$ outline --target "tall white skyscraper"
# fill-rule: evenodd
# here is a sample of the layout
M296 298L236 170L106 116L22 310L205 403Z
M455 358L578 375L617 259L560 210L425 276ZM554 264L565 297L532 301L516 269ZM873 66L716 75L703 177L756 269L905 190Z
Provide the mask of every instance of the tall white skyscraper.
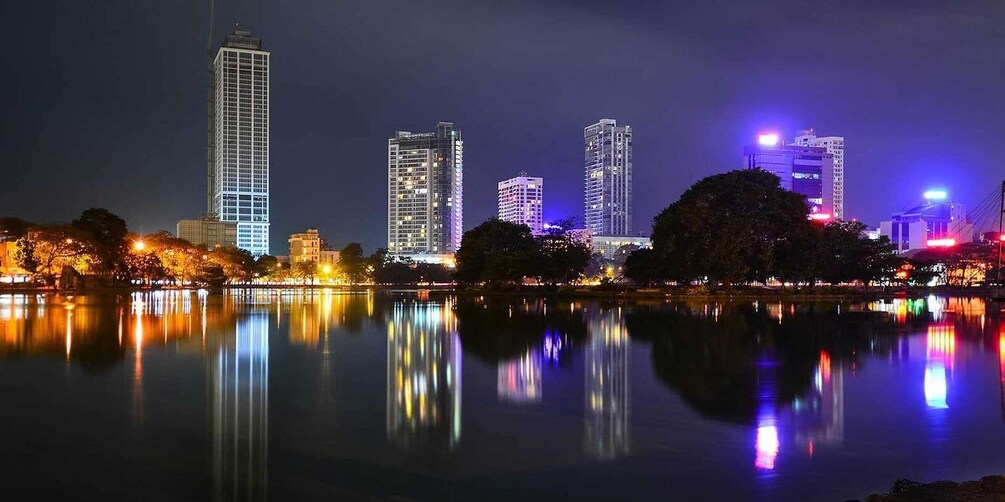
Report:
M236 30L228 36L213 61L213 86L209 126L209 143L208 213L222 221L237 222L237 246L257 255L269 254L269 228L270 214L269 195L270 53L262 49L261 39L246 31Z
M835 219L844 219L843 209L844 179L844 137L836 136L817 137L813 129L797 131L793 144L802 146L824 147L833 158L833 182L832 191L833 215Z
M388 253L392 258L431 262L447 261L459 249L463 228L463 144L460 132L449 122L439 122L433 132L425 133L398 132L388 140Z
M527 225L535 236L543 233L543 179L539 177L529 177L525 171L518 176L498 183L498 219L506 221Z
M584 226L595 235L625 236L631 234L632 216L632 131L630 126L618 126L615 119L602 119L597 123L584 128L585 160Z

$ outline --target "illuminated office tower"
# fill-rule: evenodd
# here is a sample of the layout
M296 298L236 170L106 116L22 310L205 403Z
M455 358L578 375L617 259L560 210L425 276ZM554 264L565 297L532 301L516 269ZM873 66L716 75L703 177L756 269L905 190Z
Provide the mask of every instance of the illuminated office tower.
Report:
M463 144L460 131L455 130L451 122L439 122L433 132L425 133L398 132L388 142L388 253L392 258L428 262L447 262L459 248L463 229Z
M813 219L829 220L833 218L833 156L823 147L784 144L777 133L763 133L758 135L756 143L745 146L743 150L743 169L760 169L779 176L781 188L803 195Z
M632 228L632 131L630 126L618 126L615 119L602 119L597 123L584 128L585 164L584 208L584 227L595 235L620 236L630 235Z
M832 136L818 137L813 129L797 131L793 144L801 146L823 147L833 158L833 172L832 195L833 217L837 219L844 219L843 211L844 179L844 136Z
M269 253L269 232L270 210L269 195L270 53L262 49L261 39L246 31L236 30L226 37L213 62L209 128L208 205L207 214L222 221L237 223L237 246L259 256Z
M585 410L584 449L595 458L606 460L614 459L628 454L630 449L630 402L629 373L630 361L628 333L619 310L610 310L589 324L590 338L586 353L585 382Z
M214 500L264 500L266 493L268 450L269 318L266 312L256 312L237 321L234 338L226 339L221 335L212 338L219 344L214 354L207 357L209 368L207 375L210 379L212 451Z
M393 308L388 324L387 349L387 434L389 441L406 450L418 449L451 450L459 442L461 433L461 346L457 331L457 321L449 305L397 303Z
M543 179L539 177L529 177L525 171L518 176L498 183L498 219L505 221L527 225L534 235L541 235L543 231Z

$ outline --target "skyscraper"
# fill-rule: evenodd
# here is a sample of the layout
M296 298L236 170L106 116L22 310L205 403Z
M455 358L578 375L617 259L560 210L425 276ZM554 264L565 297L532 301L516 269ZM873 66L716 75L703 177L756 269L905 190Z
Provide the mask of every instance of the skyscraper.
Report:
M269 84L270 53L262 49L261 39L246 31L236 30L227 36L212 65L212 92L209 131L208 215L226 222L237 222L237 245L257 256L269 253L269 131L270 95Z
M618 126L615 119L602 119L597 123L584 128L585 161L584 214L584 226L595 235L625 236L631 234L632 214L632 131L630 126Z
M463 230L463 144L460 132L449 122L439 122L433 132L425 133L398 132L388 140L388 253L392 258L431 262L449 261L459 247Z
M498 183L498 219L506 221L527 225L535 236L543 233L543 179L539 177L529 177L525 171L518 176Z
M835 219L844 219L844 214L843 210L844 180L844 137L838 136L817 137L813 129L797 131L793 144L803 146L823 147L833 158L833 185L832 189L833 215Z
M759 134L757 143L745 146L743 152L744 156L743 167L747 169L758 168L772 173L780 177L780 187L803 195L811 213L828 218L833 216L832 208L833 158L823 147L816 147L784 144L777 134Z

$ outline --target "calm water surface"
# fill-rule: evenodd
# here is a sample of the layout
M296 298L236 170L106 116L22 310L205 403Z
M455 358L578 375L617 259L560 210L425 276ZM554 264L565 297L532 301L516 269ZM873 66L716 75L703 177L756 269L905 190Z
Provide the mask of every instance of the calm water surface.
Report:
M322 291L253 291L214 296L192 291L108 296L0 295L0 435L4 454L0 480L7 494L30 488L33 498L256 499L330 498L379 500L670 499L840 500L886 490L895 479L966 479L1005 471L1003 399L1005 336L997 310L976 299L936 298L865 303L735 303L605 302L526 299L432 298L423 293L345 294Z

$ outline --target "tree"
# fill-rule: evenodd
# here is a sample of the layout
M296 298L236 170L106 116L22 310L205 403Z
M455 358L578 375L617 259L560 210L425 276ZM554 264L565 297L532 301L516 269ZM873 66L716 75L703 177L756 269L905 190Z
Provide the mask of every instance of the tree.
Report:
M16 241L17 249L15 259L19 267L23 269L27 272L32 275L36 274L39 266L39 262L36 258L35 251L35 241L22 237Z
M348 244L340 251L339 258L339 267L351 285L366 281L368 269L368 264L364 257L362 246L358 243L353 242Z
M823 227L822 256L826 259L822 266L822 277L831 284L847 283L860 280L864 285L883 278L892 278L901 261L894 252L894 247L886 236L876 240L869 239L865 234L866 226L860 222L835 221Z
M666 267L667 278L683 282L706 278L713 282L720 282L727 287L738 281L763 280L775 273L775 252L789 230L807 220L808 210L802 195L782 189L777 175L758 169L732 171L704 178L684 192L680 199L662 211L654 220L652 239L655 252Z
M222 268L227 280L233 283L249 283L254 277L256 270L255 258L249 251L232 246L224 246L216 248L207 254L209 260L217 264Z
M644 286L651 286L659 282L662 276L654 249L642 248L631 253L626 259L624 264L623 275L637 284Z
M16 240L25 236L32 225L28 222L19 218L13 217L0 217L0 240Z
M553 231L537 238L537 247L541 256L536 260L538 277L544 282L554 284L558 282L568 283L580 279L591 258L590 249L584 244L573 239L567 232L557 232Z
M528 226L491 218L463 234L460 248L456 254L457 267L455 275L459 281L470 284L492 281L513 282L519 283L524 277L533 274L535 260L539 255L539 248Z
M33 228L24 239L32 242L20 245L20 249L26 252L31 249L31 259L26 254L20 261L22 267L34 265L35 274L48 284L54 284L56 276L67 266L78 272L87 272L97 261L91 253L92 248L88 234L75 227L64 225L53 225Z
M124 258L128 252L128 246L126 240L128 233L126 224L123 219L103 208L91 208L82 212L80 216L72 222L72 226L85 232L89 235L93 253L97 259L97 267L98 271L110 274L121 279L127 278L128 270Z
M256 277L266 277L271 278L276 275L280 270L280 264L277 257L269 255L262 255L256 260L253 268L253 272Z

